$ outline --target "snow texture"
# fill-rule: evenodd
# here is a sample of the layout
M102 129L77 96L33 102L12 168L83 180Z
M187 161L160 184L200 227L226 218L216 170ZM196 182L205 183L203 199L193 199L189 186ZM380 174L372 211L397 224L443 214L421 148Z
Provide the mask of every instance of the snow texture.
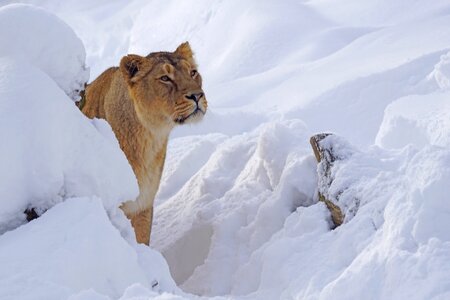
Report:
M0 109L0 136L4 142L0 148L0 223L4 230L14 229L0 235L0 298L8 299L155 299L192 299L219 296L230 299L450 299L450 204L448 200L450 176L450 1L381 0L243 1L198 0L174 1L63 1L4 1L30 3L44 8L16 4L0 7L0 30ZM135 179L108 125L102 120L87 121L68 98L86 81L89 67L92 80L127 53L146 54L153 51L171 51L188 39L195 52L210 107L204 121L194 126L179 126L171 135L164 172L156 200L151 248L136 245L131 226L117 206L122 201L132 199L137 193ZM321 131L337 134L324 140L341 156L330 169L331 180L323 181L323 166L315 161L308 138ZM346 217L344 224L333 230L328 208L317 199L318 189L337 200ZM24 209L33 204L48 210L42 217L22 226Z
M149 294L157 295L158 286L167 291L175 289L173 281L171 281L168 268L160 254L146 247L140 246L133 247L124 240L109 220L100 199L94 198L72 198L56 206L41 217L23 226L12 232L8 232L0 236L0 259L2 267L0 271L0 299L66 299L71 295L71 299L111 299L101 294L117 299L121 294L130 295L131 285L149 286L158 281L155 291L145 291Z
M85 52L83 44L70 27L54 15L44 10L34 6L19 4L14 4L0 8L0 39L3 43L0 47L0 56L8 56L13 57L20 61L30 64L40 69L55 81L58 86L73 100L78 100L80 91L84 89L84 84L89 80L89 71L85 65Z
M13 228L24 221L23 211L28 208L35 208L39 213L70 197L95 195L101 198L106 209L112 210L118 207L121 202L134 198L137 194L137 183L133 173L123 153L119 150L118 145L108 124L102 120L88 121L54 82L44 73L31 65L8 58L1 58L0 63L0 134L4 141L0 150L1 177L0 196L0 232Z

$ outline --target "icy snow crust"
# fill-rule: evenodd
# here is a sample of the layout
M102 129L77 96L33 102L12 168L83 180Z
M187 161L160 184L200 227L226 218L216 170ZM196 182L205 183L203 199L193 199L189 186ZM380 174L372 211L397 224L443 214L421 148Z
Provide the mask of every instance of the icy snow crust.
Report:
M0 186L1 220L12 229L24 221L21 212L32 202L51 209L39 219L0 235L0 299L33 299L41 295L47 299L173 299L218 296L235 299L450 299L450 205L448 200L450 176L450 51L450 1L326 0L300 1L108 1L96 2L68 0L63 3L44 1L36 2L68 23L85 44L92 79L127 53L147 54L152 51L171 50L188 39L197 55L210 108L202 124L177 128L171 136L164 173L157 197L151 243L156 251L135 245L131 227L116 205L136 194L135 180L106 122L86 120L69 101L66 90L50 70L65 72L56 60L49 70L36 62L22 61L10 52L0 60L0 137L11 142L0 148L1 181L9 184ZM309 145L310 135L325 131L339 134L326 139L342 157L332 167L327 197L336 197L346 217L343 225L331 231L331 218L324 204L317 202L317 190L324 182L318 178L318 167ZM10 17L46 20L44 27L57 17L32 7L0 7L0 23ZM92 153L92 161L81 163L80 153ZM69 63L84 52L75 47L70 55ZM45 38L37 33L32 36L39 49ZM11 29L9 40L20 42ZM74 73L66 78L78 80L79 76ZM76 41L66 35L57 38ZM58 20L60 29L68 27Z

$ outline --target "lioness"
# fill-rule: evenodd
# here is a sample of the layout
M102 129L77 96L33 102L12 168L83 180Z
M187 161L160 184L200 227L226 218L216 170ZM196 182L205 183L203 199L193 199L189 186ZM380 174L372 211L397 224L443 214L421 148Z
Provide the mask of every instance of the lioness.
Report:
M207 102L202 87L202 78L198 71L189 42L184 42L173 52L159 52L151 53L146 57L131 54L122 58L119 67L112 67L106 70L86 88L82 112L89 118L101 118L106 120L111 126L137 178L140 192L136 200L124 203L121 208L130 220L135 231L137 243L149 244L153 212L153 204L155 195L159 186L165 159L168 139L170 131L178 124L192 123L201 120L207 109Z

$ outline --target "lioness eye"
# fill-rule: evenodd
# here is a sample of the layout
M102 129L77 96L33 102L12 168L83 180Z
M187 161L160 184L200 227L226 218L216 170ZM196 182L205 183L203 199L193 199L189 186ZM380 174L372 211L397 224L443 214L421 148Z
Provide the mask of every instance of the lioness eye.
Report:
M159 78L161 79L159 80L167 82L171 80L170 79L168 76L165 75Z
M198 73L197 70L192 70L191 73L191 77L195 77L197 74Z

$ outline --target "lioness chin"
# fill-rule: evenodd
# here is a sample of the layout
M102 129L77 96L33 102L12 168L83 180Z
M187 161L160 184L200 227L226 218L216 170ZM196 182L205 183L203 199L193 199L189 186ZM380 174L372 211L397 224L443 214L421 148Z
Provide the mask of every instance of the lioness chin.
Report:
M113 67L106 70L86 88L82 112L89 118L101 118L106 120L111 126L137 178L140 193L137 199L126 202L121 207L125 214L130 219L136 235L137 242L149 245L153 212L153 203L160 181L164 164L168 139L171 130L178 124L192 123L201 120L207 109L207 102L202 87L202 79L199 73L189 43L185 42L178 47L174 52L159 52L151 53L145 57L130 54L122 58L119 67Z

